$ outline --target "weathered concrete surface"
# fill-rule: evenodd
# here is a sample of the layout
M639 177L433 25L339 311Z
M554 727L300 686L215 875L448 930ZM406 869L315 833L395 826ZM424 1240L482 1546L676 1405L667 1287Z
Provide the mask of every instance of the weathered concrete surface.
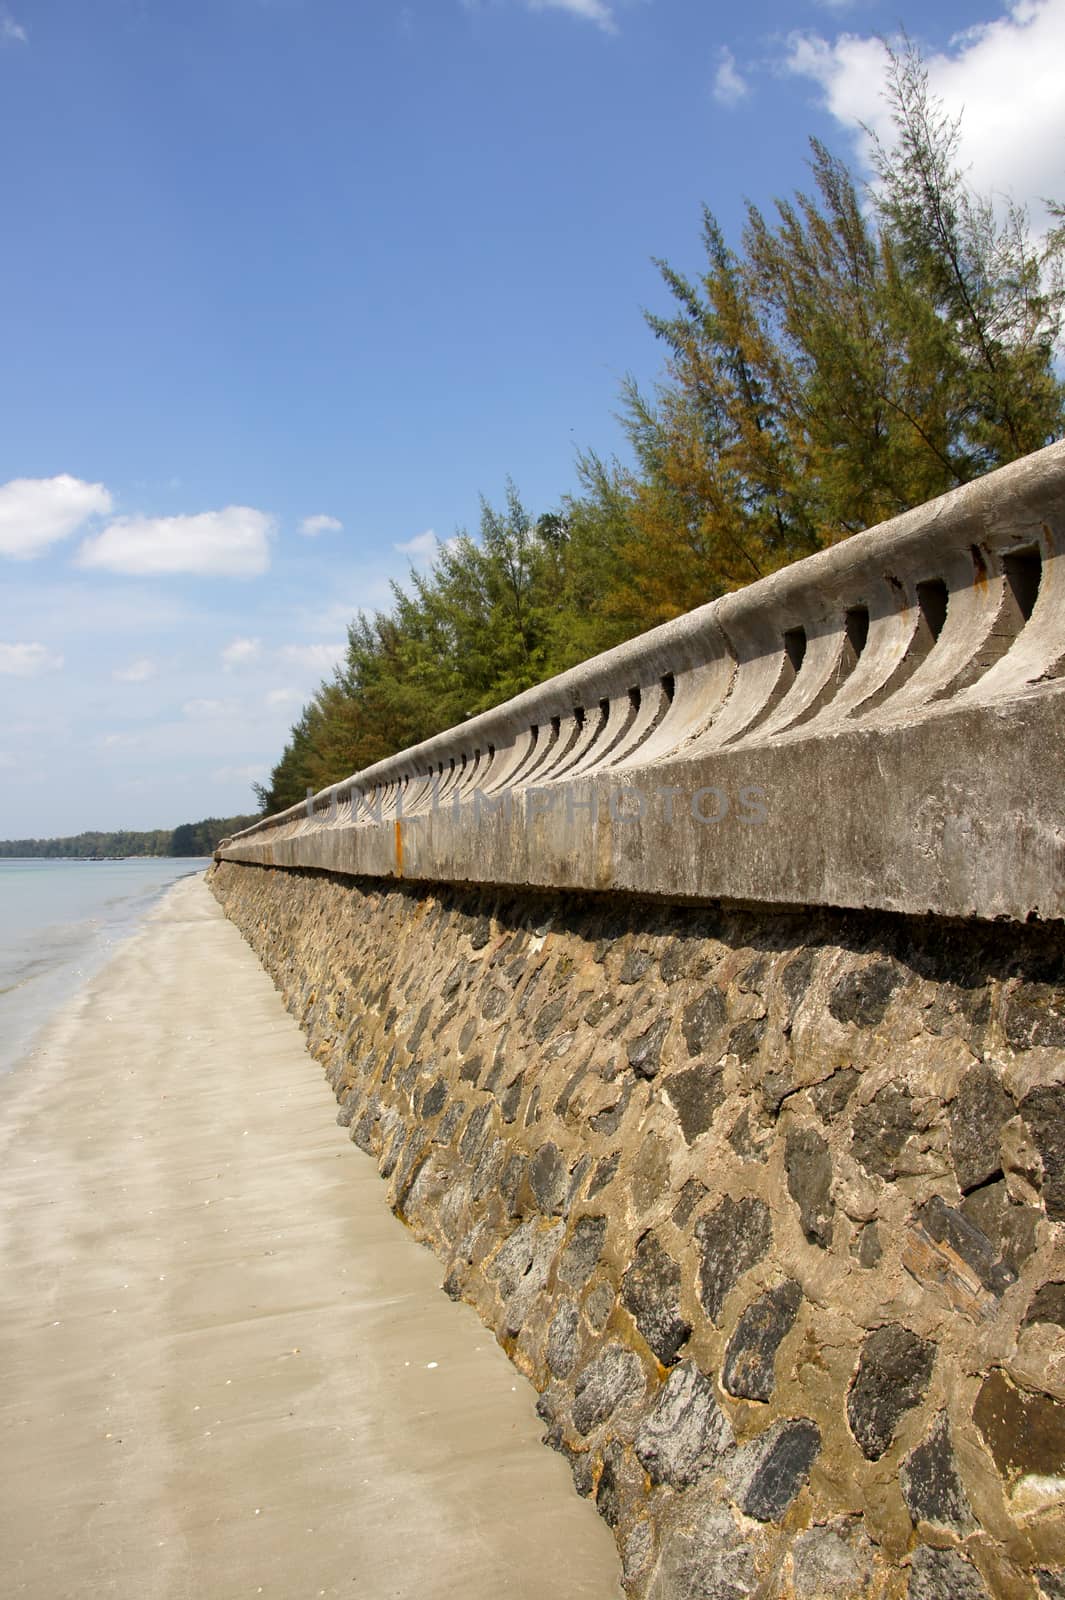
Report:
M298 806L226 842L218 854L228 860L422 881L641 892L665 897L865 908L980 918L1065 918L1065 444L1058 444L674 621L323 792L309 816Z
M874 1600L1032 1600L1065 1592L1065 931L807 911L797 915L401 886L221 863L211 885L272 974L334 1086L353 1140L376 1157L395 1209L446 1261L448 1292L471 1302L538 1389L546 1433L617 1538L630 1594L658 1600Z
M540 1449L531 1392L469 1311L439 1293L439 1267L382 1206L375 1166L338 1132L328 1091L262 970L199 880L174 889L162 913L116 959L34 1057L5 1082L0 1102L2 1267L0 1283L0 1587L6 1600L228 1600L257 1595L293 1600L325 1595L381 1600L606 1597L617 1592L617 1561L607 1529L571 1492L563 1463Z

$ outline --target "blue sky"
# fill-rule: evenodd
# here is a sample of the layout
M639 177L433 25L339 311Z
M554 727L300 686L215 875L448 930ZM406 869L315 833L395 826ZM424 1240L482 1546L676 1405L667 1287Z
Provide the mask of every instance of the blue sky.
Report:
M1065 0L978 4L774 3L751 11L681 0L80 0L0 2L0 193L6 245L0 257L0 837L161 825L248 808L251 779L266 776L300 707L337 655L354 612L387 602L388 581L461 526L476 527L479 494L500 502L508 474L535 513L574 487L574 448L620 449L616 388L626 370L651 383L660 363L640 310L666 304L651 257L696 271L700 206L707 202L734 236L746 196L763 205L802 182L810 132L861 162L860 118L882 126L880 33L904 24L929 52L934 86L965 112L966 152L978 181L1027 202L1065 190L1061 63L1065 58Z

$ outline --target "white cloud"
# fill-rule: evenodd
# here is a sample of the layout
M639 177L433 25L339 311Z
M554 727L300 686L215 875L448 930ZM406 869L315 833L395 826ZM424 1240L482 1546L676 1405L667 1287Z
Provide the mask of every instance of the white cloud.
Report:
M215 720L230 717L238 710L236 703L230 700L204 699L194 699L185 703L181 709L186 719L197 721L206 720Z
M728 47L722 46L719 52L719 61L715 72L712 91L714 100L723 106L732 108L749 94L749 85L737 69L735 59Z
M18 758L11 754L6 752L0 752L0 770L13 770L19 765Z
M117 749L137 747L145 742L144 734L128 733L111 733L101 737L97 742L102 749Z
M142 683L156 676L158 669L156 663L149 657L139 657L124 667L115 669L111 675L115 681L126 683Z
M38 643L0 643L0 674L21 677L33 677L49 671L56 671L62 668L64 659L62 655L53 654L45 645Z
M53 544L67 538L93 516L107 514L112 509L112 497L102 483L90 483L64 474L48 479L14 479L0 486L0 554L20 559L29 559L42 554Z
M241 506L232 506L219 511L167 517L121 517L110 524L100 534L84 542L79 553L79 565L133 576L206 575L248 578L264 574L270 566L270 541L275 529L274 519L261 511Z
M978 192L1000 194L1030 206L1036 228L1047 225L1041 198L1059 196L1062 186L1061 150L1065 142L1065 105L1061 65L1065 57L1065 0L1013 0L1003 16L956 34L945 51L924 54L932 93L941 99L949 116L962 115L960 161ZM885 47L875 38L845 32L831 41L816 34L798 33L790 36L785 66L790 72L813 79L821 88L825 108L850 131L864 160L868 161L869 145L860 125L864 123L888 144L893 136L890 109L884 98Z
M414 561L422 561L431 559L436 553L438 546L437 538L434 530L430 528L408 540L394 545L394 549L400 553L407 555Z
M266 693L265 700L266 706L271 709L282 709L288 706L302 704L304 697L299 691L289 688L277 688Z
M326 532L339 532L343 530L343 525L340 520L332 516L324 514L318 514L304 518L299 525L299 533L306 537L313 537Z
M25 27L16 21L5 8L0 8L0 44L15 43L27 43L28 35Z
M227 671L254 664L260 657L262 652L261 640L257 638L236 638L221 651L222 664Z
M315 672L320 675L331 674L336 665L344 658L346 651L346 644L342 643L329 644L291 645L282 647L278 653L279 658L288 664Z
M533 11L555 9L567 12L576 17L592 22L607 32L616 32L614 19L610 7L601 0L526 0L528 8Z

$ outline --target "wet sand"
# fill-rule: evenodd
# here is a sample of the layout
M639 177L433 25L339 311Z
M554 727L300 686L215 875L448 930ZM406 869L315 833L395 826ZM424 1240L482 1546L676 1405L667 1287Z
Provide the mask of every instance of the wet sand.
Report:
M0 1568L4 1595L49 1599L194 1600L336 1596L394 1600L606 1600L621 1595L614 1542L592 1506L576 1497L564 1462L541 1445L533 1394L471 1311L440 1293L441 1267L390 1214L375 1166L335 1124L335 1101L265 973L199 878L177 884L143 928L44 1036L36 1053L0 1087Z

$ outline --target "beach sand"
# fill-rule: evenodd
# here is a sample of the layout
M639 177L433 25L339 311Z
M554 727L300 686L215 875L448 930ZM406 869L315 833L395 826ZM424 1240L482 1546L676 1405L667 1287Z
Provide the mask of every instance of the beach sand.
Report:
M0 1089L0 1568L3 1594L45 1600L117 1595L125 1600L226 1600L235 1596L498 1600L602 1600L621 1594L613 1539L591 1505L575 1496L565 1462L541 1445L533 1394L468 1307L452 1304L439 1290L441 1268L389 1212L375 1166L335 1124L334 1099L270 982L201 879L182 881Z

